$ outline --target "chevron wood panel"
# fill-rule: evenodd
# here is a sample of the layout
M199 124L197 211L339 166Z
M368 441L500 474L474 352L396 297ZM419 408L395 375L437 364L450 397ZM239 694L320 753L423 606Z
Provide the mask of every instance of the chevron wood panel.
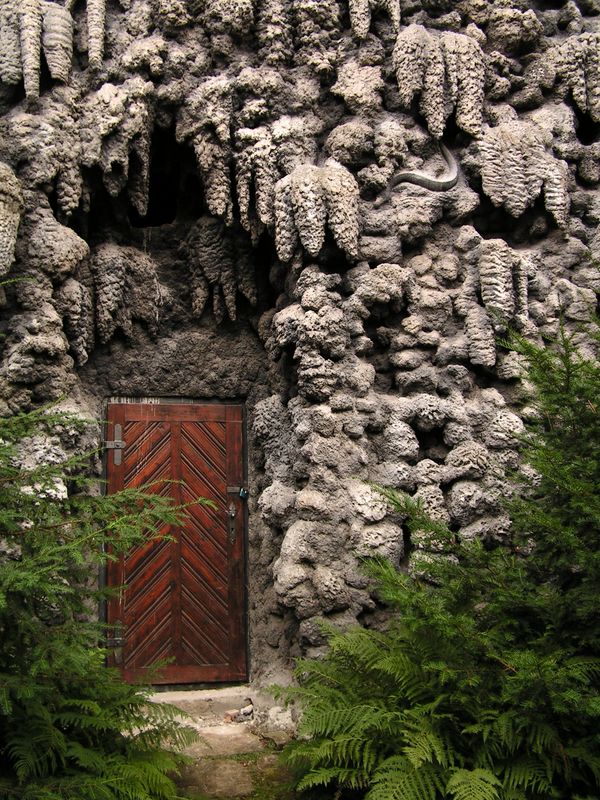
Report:
M228 486L244 484L242 406L162 403L123 403L109 404L107 438L113 438L111 427L120 423L125 446L120 465L112 464L109 452L107 470L109 492L126 487L143 487L146 492L171 496L175 502L188 505L184 525L167 531L172 540L149 541L107 572L109 585L126 584L120 599L109 602L108 622L124 624L124 645L119 659L124 677L129 680L143 679L156 661L170 659L170 664L151 680L156 683L245 680L246 674L244 543L244 501L227 490ZM211 499L214 508L197 504L199 497ZM232 530L228 519L231 503L236 512Z
M165 423L150 423L145 427L140 423L129 423L124 426L123 436L128 445L123 454L125 469L123 479L124 487L138 487L170 478L171 473L171 435L170 426Z
M227 466L226 457L226 423L218 421L183 422L181 441L182 479L187 495L192 497L205 496L217 504L214 510L199 506L193 508L181 538L182 576L182 647L192 657L210 657L213 663L227 663L229 659L229 645L228 558Z

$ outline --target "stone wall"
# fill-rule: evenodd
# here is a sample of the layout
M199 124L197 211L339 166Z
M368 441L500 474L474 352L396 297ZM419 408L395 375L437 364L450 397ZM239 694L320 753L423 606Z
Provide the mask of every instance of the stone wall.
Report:
M6 0L0 11L0 273L3 277L0 406L4 414L68 396L70 405L100 421L108 396L166 396L245 401L248 413L250 634L252 674L267 677L301 652L316 653L323 644L317 621L377 623L379 612L357 564L360 556L381 552L400 564L426 555L367 486L376 481L412 493L462 537L503 537L509 524L500 507L506 472L518 462L517 439L531 410L519 359L500 343L509 326L538 342L557 333L560 317L589 349L583 324L596 303L600 164L600 4L595 0L544 3L519 0L106 0L54 3L47 0Z

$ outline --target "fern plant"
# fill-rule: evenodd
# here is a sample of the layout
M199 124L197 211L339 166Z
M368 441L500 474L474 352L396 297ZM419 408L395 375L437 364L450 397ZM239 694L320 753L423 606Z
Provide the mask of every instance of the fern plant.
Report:
M514 499L509 503L513 524L509 542L463 541L444 525L428 518L419 503L390 489L380 489L410 531L433 540L442 553L414 576L378 559L366 565L381 600L394 611L385 632L357 628L343 632L328 630L329 650L323 661L303 660L296 665L297 686L286 693L302 705L300 737L287 751L287 758L301 772L300 789L327 787L377 800L575 800L592 800L600 795L600 617L597 606L600 577L600 473L600 365L579 356L572 339L563 332L554 348L539 348L519 338L511 342L529 360L528 378L536 388L537 419L523 439L523 459L532 468L515 477Z
M176 753L196 736L180 723L181 712L167 705L150 703L146 689L125 684L116 670L106 668L101 626L93 621L99 601L109 593L97 586L98 569L151 536L158 536L168 525L180 523L183 511L152 491L126 491L106 497L96 494L84 476L89 458L67 460L56 455L42 464L23 464L23 449L37 441L51 442L56 435L73 436L81 422L44 409L0 420L0 798L27 800L162 800L177 796L170 774L181 760Z

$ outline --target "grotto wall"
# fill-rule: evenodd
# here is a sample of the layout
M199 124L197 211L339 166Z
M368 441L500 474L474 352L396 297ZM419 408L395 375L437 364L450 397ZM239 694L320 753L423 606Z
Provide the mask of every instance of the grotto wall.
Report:
M6 414L68 396L68 405L100 422L108 396L166 396L245 401L249 420L249 619L252 674L267 677L301 652L316 653L323 644L317 621L377 623L379 610L357 565L361 555L381 553L404 565L427 556L367 486L370 480L414 493L461 537L503 537L509 523L500 510L506 472L518 462L517 438L531 409L519 359L498 343L509 326L538 342L557 333L561 317L588 350L584 324L597 301L600 201L600 1L596 0L155 0L0 0L0 255L1 301L0 409Z

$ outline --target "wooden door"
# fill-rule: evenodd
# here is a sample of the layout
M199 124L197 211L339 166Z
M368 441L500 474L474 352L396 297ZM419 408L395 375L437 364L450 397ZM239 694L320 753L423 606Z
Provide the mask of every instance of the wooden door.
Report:
M112 652L111 663L119 665L126 680L149 680L153 683L177 683L234 681L246 679L246 655L244 568L244 536L245 504L239 492L243 484L243 409L241 405L152 402L125 402L108 404L107 439L118 449L107 449L107 484L111 494L123 488L151 485L150 491L172 496L176 503L189 503L201 496L215 501L216 509L192 504L182 527L166 530L174 539L154 541L140 547L107 569L107 580L110 586L125 586L118 597L108 601L107 622L120 627L120 646ZM148 667L165 658L170 663L156 675L148 674Z

